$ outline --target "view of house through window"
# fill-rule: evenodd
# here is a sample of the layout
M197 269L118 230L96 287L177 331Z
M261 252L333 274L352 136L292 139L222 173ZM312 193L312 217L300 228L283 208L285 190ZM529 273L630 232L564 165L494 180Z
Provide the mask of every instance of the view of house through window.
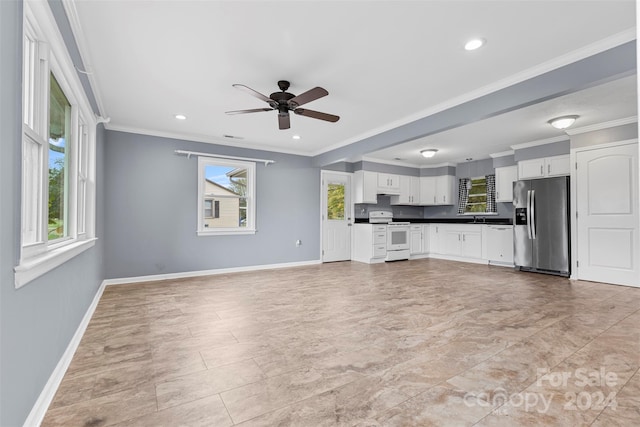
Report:
M341 183L329 183L327 187L327 220L344 220L345 216L345 185Z
M459 178L458 207L458 214L497 214L495 182L495 175L487 175L473 178Z
M71 117L71 105L59 85L52 72L50 78L49 138L48 193L48 240L54 240L68 236L68 173L69 156L67 143L70 139Z
M467 213L482 213L486 212L487 198L487 192L486 179L483 175L483 177L472 178L467 181L468 195L468 199L465 211Z
M247 169L221 164L217 165L211 164L205 166L204 175L204 210L204 228L241 228L247 226Z

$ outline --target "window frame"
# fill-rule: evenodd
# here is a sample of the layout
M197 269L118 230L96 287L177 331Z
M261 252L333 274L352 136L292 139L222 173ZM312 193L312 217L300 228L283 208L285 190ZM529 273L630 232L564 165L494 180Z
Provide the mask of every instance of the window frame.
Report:
M21 236L19 264L14 267L16 288L20 287L95 245L95 137L96 119L60 33L48 3L35 0L25 0L23 14L22 130ZM50 79L52 74L71 106L70 137L65 143L65 149L69 151L65 173L68 184L65 206L67 218L65 222L66 236L49 241L48 237L49 167L49 125Z
M229 235L238 235L255 234L256 230L256 164L250 161L233 160L210 157L198 156L197 191L197 236L204 236ZM247 169L247 191L245 196L241 197L246 199L246 227L215 227L213 228L205 227L204 200L212 198L205 195L205 168L208 166L225 166L233 168ZM212 208L215 217L215 201L213 201ZM230 196L219 196L221 198Z

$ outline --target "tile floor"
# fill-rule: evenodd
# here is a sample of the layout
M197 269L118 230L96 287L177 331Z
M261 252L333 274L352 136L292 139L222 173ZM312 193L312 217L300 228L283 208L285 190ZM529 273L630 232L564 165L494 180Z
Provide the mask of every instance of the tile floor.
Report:
M515 271L505 268L427 259L374 265L351 262L107 287L44 421L43 426L450 426L586 425L601 426L640 426L640 289L586 282L573 282L563 278Z

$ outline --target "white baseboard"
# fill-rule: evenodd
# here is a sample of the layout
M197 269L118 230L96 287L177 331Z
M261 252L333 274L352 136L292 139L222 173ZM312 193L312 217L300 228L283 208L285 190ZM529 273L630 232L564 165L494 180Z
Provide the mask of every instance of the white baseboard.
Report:
M106 285L103 280L95 295L82 320L58 363L48 380L24 423L24 427L29 427L40 426L43 420L47 410L53 399L78 347L86 329L102 295Z
M488 260L476 258L469 258L451 255L439 254L432 253L434 254L429 254L430 258L440 259L454 261L469 263L488 265Z
M258 265L241 267L225 268L175 273L152 275L132 277L112 279L107 279L103 282L106 286L113 285L168 280L204 276L261 270L274 269L305 266L321 264L321 260L305 261L262 265Z

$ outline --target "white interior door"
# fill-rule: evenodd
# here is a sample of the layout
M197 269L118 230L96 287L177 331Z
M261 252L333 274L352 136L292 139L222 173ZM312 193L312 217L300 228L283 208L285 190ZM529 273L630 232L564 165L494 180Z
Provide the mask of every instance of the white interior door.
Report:
M351 195L351 174L322 171L322 201L321 205L322 213L322 261L327 262L351 260L351 234L352 218Z
M577 212L577 247L578 275L579 279L635 286L639 286L640 270L639 235L640 217L638 211L638 145L636 143L576 152L577 170L576 194Z

